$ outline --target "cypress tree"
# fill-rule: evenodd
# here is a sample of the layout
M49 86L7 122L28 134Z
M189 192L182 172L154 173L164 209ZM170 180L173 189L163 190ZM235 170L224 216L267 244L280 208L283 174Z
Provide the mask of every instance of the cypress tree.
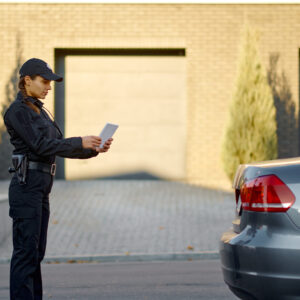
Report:
M270 86L268 85L266 73L263 67L258 54L258 38L256 33L248 28L245 30L243 47L241 53L237 81L230 109L230 116L229 121L224 138L222 148L222 158L224 169L230 180L233 180L238 165L258 161L275 159L277 156L276 111Z

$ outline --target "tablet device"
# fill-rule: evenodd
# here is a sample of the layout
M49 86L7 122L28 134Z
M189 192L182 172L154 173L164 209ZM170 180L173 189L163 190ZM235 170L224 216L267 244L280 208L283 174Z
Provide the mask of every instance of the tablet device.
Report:
M110 123L106 123L106 124L99 135L102 140L101 145L100 143L100 148L102 148L105 142L110 138L111 138L119 126L119 125L114 124Z

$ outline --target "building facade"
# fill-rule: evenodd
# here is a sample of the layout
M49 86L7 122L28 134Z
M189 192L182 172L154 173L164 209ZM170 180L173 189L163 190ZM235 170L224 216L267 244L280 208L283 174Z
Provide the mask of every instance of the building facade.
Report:
M231 188L223 169L220 157L222 141L229 115L229 108L235 85L242 31L246 24L260 33L259 51L266 70L277 67L278 81L278 121L279 153L280 157L298 156L299 49L300 45L300 5L294 4L210 4L24 4L1 4L0 6L0 103L6 100L6 87L17 64L18 56L22 62L32 57L44 59L65 77L64 83L53 91L45 101L46 107L55 114L67 137L99 133L106 122L119 123L119 127L110 153L87 161L67 160L59 173L69 179L113 177L117 176L144 175L186 182L216 188ZM277 65L270 64L270 59L276 57Z

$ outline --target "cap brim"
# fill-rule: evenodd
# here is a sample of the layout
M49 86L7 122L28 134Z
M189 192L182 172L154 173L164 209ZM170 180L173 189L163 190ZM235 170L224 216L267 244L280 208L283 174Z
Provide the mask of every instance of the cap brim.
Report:
M58 82L59 82L63 81L63 77L57 75L53 73L51 74L43 74L39 75L46 79L48 80L52 80Z

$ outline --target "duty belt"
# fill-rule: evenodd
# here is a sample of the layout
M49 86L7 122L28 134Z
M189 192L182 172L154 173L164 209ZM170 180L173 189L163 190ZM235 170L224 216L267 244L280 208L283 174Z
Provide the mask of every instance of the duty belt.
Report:
M34 170L38 170L43 172L46 173L50 174L54 176L56 171L56 164L50 164L38 162L30 161L28 163L28 169Z

